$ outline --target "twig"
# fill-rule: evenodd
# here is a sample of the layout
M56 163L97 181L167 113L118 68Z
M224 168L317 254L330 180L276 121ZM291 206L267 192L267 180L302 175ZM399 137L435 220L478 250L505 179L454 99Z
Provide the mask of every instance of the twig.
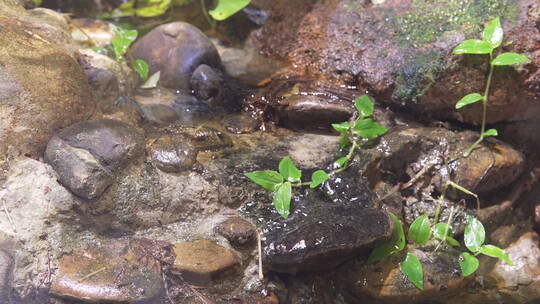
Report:
M101 272L106 270L108 268L105 266L89 274L78 280L79 283L81 283L86 280L95 275Z
M258 253L258 277L261 282L264 278L262 263L262 249L261 240L260 231L261 230L257 229L257 235Z
M398 192L406 189L410 187L421 177L433 166L430 164L426 164L418 173L405 184L398 184L393 187L390 191L381 198L375 201L374 203L378 203L384 200Z
M8 210L4 199L2 199L3 208L6 215L8 219L8 220L12 226L13 230L15 233L17 232L16 227L12 219Z
M446 225L442 239L440 240L433 252L436 252L442 244L442 243L446 241L447 236L449 228L451 224L453 218L454 212L455 210L453 205L450 210L450 212Z

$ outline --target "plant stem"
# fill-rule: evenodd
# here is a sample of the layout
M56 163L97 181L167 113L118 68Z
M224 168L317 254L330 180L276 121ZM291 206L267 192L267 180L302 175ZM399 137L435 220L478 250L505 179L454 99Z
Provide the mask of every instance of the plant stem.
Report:
M479 144L483 141L485 129L487 113L487 109L489 94L492 78L494 67L491 62L493 58L493 52L489 52L489 72L485 89L482 101L483 108L482 109L482 118L480 135L479 139L472 144L466 151L464 154L465 157L468 157L476 147Z
M202 9L204 17L205 17L211 27L212 30L214 30L216 26L216 23L211 17L208 13L206 6L206 0L200 0L201 9Z
M330 172L329 175L331 175L339 173L346 170L348 168L349 164L354 152L359 146L360 145L356 142L358 141L353 140L353 143L348 154L346 156L347 160L344 165L337 169Z

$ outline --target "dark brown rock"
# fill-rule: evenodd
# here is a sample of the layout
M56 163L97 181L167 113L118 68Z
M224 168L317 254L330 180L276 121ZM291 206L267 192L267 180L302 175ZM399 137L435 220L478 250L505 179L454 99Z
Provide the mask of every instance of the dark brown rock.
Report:
M176 255L176 259L174 263L173 269L181 275L188 283L200 285L206 285L217 275L238 264L238 257L233 252L226 248L207 240L197 240L197 241L178 243L174 245L174 251Z
M232 217L218 224L215 228L216 232L220 234L226 238L232 243L238 245L244 244L253 239L255 232L255 227L251 223L244 219L240 217L236 216L237 217Z
M455 110L454 103L467 94L474 92L482 92L486 81L487 59L480 56L453 55L451 51L457 44L465 39L480 38L483 26L494 17L500 16L504 26L505 40L513 43L501 47L502 51L524 53L533 61L516 69L512 67L496 67L487 118L489 122L515 121L539 116L540 110L538 90L540 86L540 75L538 71L540 38L538 4L535 0L504 1L500 2L445 0L434 3L428 0L415 1L409 0L365 1L332 0L317 3L313 5L307 4L292 13L289 4L294 8L305 1L275 1L271 3L259 3L263 9L269 9L271 16L263 27L252 35L253 41L264 52L270 55L280 55L288 59L303 73L307 69L309 74L317 75L334 85L352 85L368 90L380 101L420 113L432 115L444 119L452 119L478 124L481 118L481 103L462 110Z
M147 147L147 153L150 158L152 163L162 171L167 172L175 173L191 169L196 162L198 151L195 147L191 138L185 135L180 134L178 135L165 135L158 138L151 142Z
M133 59L142 59L149 63L150 75L161 70L160 84L170 88L189 90L192 73L202 64L221 70L222 66L220 58L216 49L209 39L197 28L187 23L181 22L174 22L159 26L137 41L131 48L131 55Z

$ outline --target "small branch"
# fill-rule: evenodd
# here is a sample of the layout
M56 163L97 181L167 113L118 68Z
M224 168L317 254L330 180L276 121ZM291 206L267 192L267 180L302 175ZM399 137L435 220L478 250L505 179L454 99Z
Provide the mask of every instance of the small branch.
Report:
M452 222L455 209L454 210L454 206L452 206L450 210L450 214L448 218L442 240L439 240L439 242L433 252L436 252L442 244L444 242L446 242L446 240L449 228Z
M15 233L17 232L16 227L13 220L12 219L6 205L6 203L4 199L2 199L3 208L6 215L8 219L8 220L12 226L13 230Z
M78 280L79 283L81 283L95 275L106 270L107 268L108 267L103 267L89 274Z
M257 233L257 237L258 253L258 277L261 282L264 278L262 263L262 247L261 240L260 231L258 228L256 232Z

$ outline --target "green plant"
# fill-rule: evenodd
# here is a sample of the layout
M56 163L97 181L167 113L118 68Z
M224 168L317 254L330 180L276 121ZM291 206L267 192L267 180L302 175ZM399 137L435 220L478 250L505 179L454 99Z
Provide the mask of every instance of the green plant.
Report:
M503 250L496 246L492 245L484 245L485 237L485 230L481 222L472 216L468 216L464 236L464 241L465 245L473 254L466 252L461 253L458 260L462 273L464 277L471 275L478 269L479 262L476 256L482 254L501 259L509 265L513 265L507 254ZM445 243L451 246L460 246L460 243L452 237L451 223L454 209L452 207L447 223L441 222L432 225L431 221L427 215L422 215L416 218L410 226L408 233L408 238L413 244L413 246L422 246L427 244L431 241L439 242L434 251L438 249L440 244ZM392 238L387 242L380 245L373 250L367 260L368 263L375 263L390 255L400 252L405 248L406 239L402 223L394 214L390 213L390 217L394 223L394 228ZM413 254L408 252L405 258L400 264L400 270L407 278L412 283L419 289L423 291L424 285L424 277L422 265L419 259Z
M141 59L137 59L132 62L132 67L138 74L143 82L144 82L148 79L149 67L147 62Z
M357 111L353 120L336 124L332 124L332 127L341 134L339 145L342 149L350 145L349 151L346 156L340 158L335 161L334 166L337 168L329 172L322 170L318 170L313 173L310 181L302 182L302 173L296 166L290 158L286 157L281 160L278 167L279 172L271 170L267 170L245 173L245 176L265 189L273 192L273 204L280 215L286 219L289 215L290 203L292 196L292 188L297 187L308 186L311 188L315 188L322 184L331 176L339 173L347 169L356 149L371 140L373 140L387 132L388 130L373 120L374 105L367 95L363 95L355 99L354 103Z
M525 63L531 61L523 55L515 53L501 53L495 58L493 58L495 49L499 47L503 40L503 29L500 22L500 18L498 17L489 22L484 29L482 40L477 39L465 40L453 49L454 54L489 54L489 71L483 95L476 93L471 93L465 96L458 101L455 106L458 109L482 100L482 113L481 128L479 138L465 151L464 156L467 157L473 151L476 146L482 142L485 137L490 136L497 136L498 133L496 129L485 130L486 122L487 109L493 73L495 67L519 64Z

